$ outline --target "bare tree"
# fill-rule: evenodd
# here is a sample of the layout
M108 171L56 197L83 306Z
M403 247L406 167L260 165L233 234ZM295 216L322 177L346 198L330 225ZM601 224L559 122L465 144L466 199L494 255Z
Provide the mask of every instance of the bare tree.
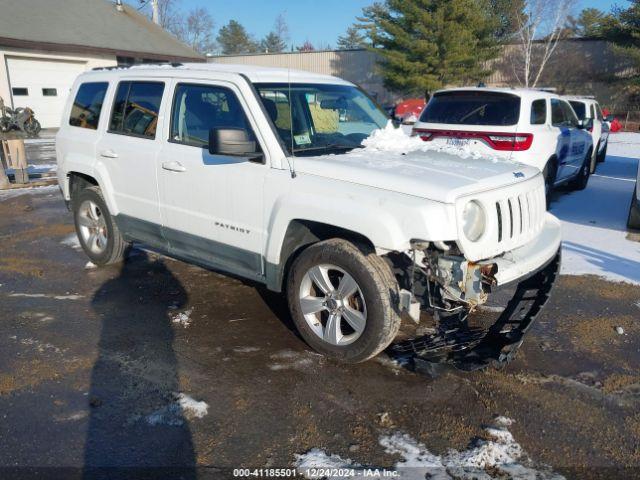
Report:
M157 6L158 22L161 27L170 32L175 34L175 30L182 21L183 19L183 15L179 7L180 7L181 0L156 0ZM139 0L140 9L145 11L151 19L153 13L150 0Z
M178 20L172 32L183 42L190 46L198 52L203 54L212 53L216 47L214 32L215 23L210 13L201 6L190 11L188 15L182 19Z
M527 0L523 9L516 16L517 30L515 34L516 44L516 55L512 55L513 61L514 75L519 83L526 87L536 87L549 60L554 53L559 42L567 33L566 24L576 0Z

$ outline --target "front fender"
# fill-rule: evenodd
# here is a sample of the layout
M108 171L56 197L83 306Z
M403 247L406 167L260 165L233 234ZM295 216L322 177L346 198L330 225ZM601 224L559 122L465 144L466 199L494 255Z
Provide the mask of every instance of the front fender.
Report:
M292 221L301 220L321 223L352 231L364 236L373 244L377 251L403 251L409 249L411 239L421 239L431 241L456 240L455 206L432 201L417 197L341 181L310 176L301 175L291 182L291 188L274 198L267 225L268 237L265 254L268 263L279 265L284 259L280 258L281 250L288 227Z

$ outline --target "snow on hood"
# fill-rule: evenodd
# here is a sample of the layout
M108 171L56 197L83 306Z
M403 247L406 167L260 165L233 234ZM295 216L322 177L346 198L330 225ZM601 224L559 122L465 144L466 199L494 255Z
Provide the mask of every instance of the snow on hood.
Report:
M407 194L451 204L459 196L509 185L529 179L539 173L537 169L496 157L488 158L466 148L438 145L425 142L418 137L412 137L389 123L385 128L374 131L371 136L363 141L363 148L339 155L325 155L313 157L297 157L295 161L296 171ZM516 171L523 174L515 176Z

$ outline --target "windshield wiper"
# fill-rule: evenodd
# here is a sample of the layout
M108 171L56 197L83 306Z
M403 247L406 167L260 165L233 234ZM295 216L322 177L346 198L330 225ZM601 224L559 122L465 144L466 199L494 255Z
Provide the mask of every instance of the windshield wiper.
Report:
M356 145L334 144L329 144L327 145L320 146L305 148L293 149L293 153L302 152L321 150L325 150L358 149L365 148L361 145Z

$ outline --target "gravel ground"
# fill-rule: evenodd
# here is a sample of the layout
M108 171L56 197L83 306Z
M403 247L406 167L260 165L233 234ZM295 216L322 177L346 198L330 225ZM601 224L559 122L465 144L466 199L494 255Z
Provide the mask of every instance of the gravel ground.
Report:
M312 353L293 329L282 299L257 286L137 249L131 251L127 263L103 269L92 268L76 244L71 217L54 187L0 198L0 478L44 478L231 478L233 468L308 466L318 459L358 470L360 465L401 468L402 478L422 478L444 472L444 478L484 478L634 478L640 475L640 288L630 284L609 282L592 276L561 276L551 301L530 334L515 362L505 369L468 373L450 371L432 379L397 366L384 355L364 364L345 367ZM99 467L150 467L143 471L99 469Z

